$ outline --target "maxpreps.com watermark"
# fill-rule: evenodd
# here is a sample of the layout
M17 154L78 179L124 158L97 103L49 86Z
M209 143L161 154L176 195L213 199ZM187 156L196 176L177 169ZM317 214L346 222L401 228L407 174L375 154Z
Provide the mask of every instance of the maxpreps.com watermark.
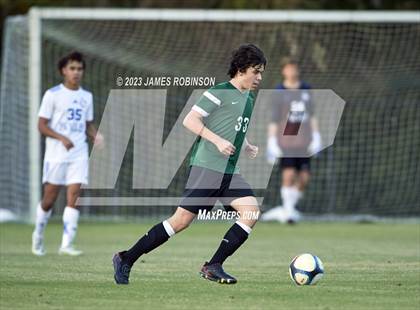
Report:
M260 212L258 211L245 211L241 213L242 212L236 211L227 211L220 209L212 211L200 209L197 216L197 220L238 220L242 218L242 219L251 220L256 220L259 218Z
M116 85L119 87L163 87L180 86L209 87L214 86L216 81L216 77L209 77L197 76L199 77L181 76L170 77L164 76L151 77L133 76L118 76L116 79Z

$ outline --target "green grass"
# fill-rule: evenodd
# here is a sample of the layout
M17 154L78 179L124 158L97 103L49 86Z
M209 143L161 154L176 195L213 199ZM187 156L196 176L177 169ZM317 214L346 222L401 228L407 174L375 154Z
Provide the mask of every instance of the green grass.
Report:
M226 270L239 278L238 284L231 286L222 285L207 281L198 276L198 271L202 263L209 258L219 243L230 223L198 223L173 238L165 245L140 259L133 269L129 286L114 285L111 258L114 251L126 248L148 229L150 225L140 224L112 224L82 223L79 229L78 246L85 251L85 256L74 258L57 256L57 251L61 237L61 224L51 222L46 231L47 257L36 257L30 254L30 238L32 227L18 224L0 224L0 309L26 308L35 309L75 309L79 308L112 309L307 309L420 309L420 226L415 224L376 224L304 223L294 227L288 227L276 224L258 224L246 244L225 263ZM326 273L317 286L296 287L288 277L288 264L295 254L310 252L319 256L324 262Z

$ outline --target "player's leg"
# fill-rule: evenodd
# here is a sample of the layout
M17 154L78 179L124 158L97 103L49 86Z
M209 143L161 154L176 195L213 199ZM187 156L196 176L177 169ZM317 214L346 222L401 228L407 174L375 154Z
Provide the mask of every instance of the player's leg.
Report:
M43 189L43 197L41 201L37 206L35 224L35 228L32 235L32 253L39 256L45 255L44 245L43 241L44 237L44 232L49 219L51 215L53 206L58 196L60 188L60 185L56 185L48 183L45 183Z
M179 207L171 217L164 221L155 225L128 250L122 254L123 259L128 263L132 265L137 261L140 256L149 252L166 242L170 237L188 227L197 214L195 214L183 208Z
M308 170L303 170L299 171L296 183L296 186L301 193L302 195L305 190L310 180L310 171Z
M88 164L88 160L79 160L71 162L65 164L66 169L65 182L67 187L66 198L66 206L63 213L63 233L61 246L58 253L75 256L80 255L83 253L82 252L74 248L73 244L77 231L80 212L76 204L81 192L81 184L88 184L88 172L89 168Z
M311 159L309 158L300 158L299 161L299 171L298 176L296 181L296 185L298 189L301 193L303 193L310 180L310 163Z
M132 266L142 255L148 253L163 244L172 236L176 233L181 231L188 227L190 223L194 220L196 214L181 207L178 207L174 214L171 217L164 221L155 225L144 235L129 249L115 254L113 258L114 270L115 272L114 277L117 284L128 284L129 280L129 274Z
M224 272L222 265L226 259L234 253L247 239L259 217L260 213L257 201L253 192L250 186L239 173L232 175L225 175L222 182L222 186L219 193L221 201L227 210L232 209L239 212L240 218L230 228L225 234L218 248L208 263L205 263L201 270L200 274L207 279L221 283L232 284L237 282L234 277Z
M66 200L66 205L64 209L62 220L63 220L63 232L61 246L59 250L59 254L65 254L74 256L81 255L83 251L76 250L73 245L77 232L79 217L80 212L76 204L78 198L79 198L81 190L81 183L76 183L67 185Z
M166 220L154 226L132 246L129 250L116 253L113 258L114 272L114 278L117 284L128 284L129 280L129 275L132 265L137 261L140 256L149 252L166 242L170 237L188 227L198 213L200 208L207 209L211 209L216 200L209 197L210 192L202 188L209 188L201 184L204 180L206 186L208 180L212 178L207 169L196 167L192 167L189 176L185 190L183 194L183 199L180 205L172 216Z
M284 214L284 221L287 221L289 223L293 223L299 220L299 214L296 209L296 205L299 200L301 196L301 193L296 185L297 178L299 169L299 158L285 158L282 162L282 173L281 196L283 204Z
M254 196L245 196L231 201L230 206L240 214L240 219L233 224L224 236L218 248L209 262L205 263L200 272L203 277L209 280L218 282L224 284L234 284L238 281L234 277L225 272L222 265L227 258L235 253L239 248L248 238L248 236L251 232L253 227L257 221L260 213L257 201Z
M226 233L224 236L218 249L210 260L208 264L218 263L223 264L225 260L235 252L247 239L252 230L252 228L258 220L259 213L259 209L256 198L252 196L248 196L244 197L238 198L231 202L231 207L240 213L240 219L236 221Z
M58 196L61 185L65 184L65 168L62 163L44 161L43 170L42 183L44 184L43 191L43 197L37 208L34 231L32 235L32 252L36 255L44 255L45 253L43 239L44 231L52 211L52 208Z
M282 205L276 206L270 209L261 216L261 221L278 221L282 223L287 223L290 219L290 214L295 213L296 196L297 194L295 185L297 176L297 167L296 158L287 158L281 158L279 167L281 176L280 195L282 201Z
M297 195L296 204L298 203L300 199L302 199L305 190L310 180L310 159L308 158L299 158L299 163L296 181L295 186L297 190L298 194ZM295 215L297 215L297 219L301 218L300 217L300 214L296 211L295 210Z

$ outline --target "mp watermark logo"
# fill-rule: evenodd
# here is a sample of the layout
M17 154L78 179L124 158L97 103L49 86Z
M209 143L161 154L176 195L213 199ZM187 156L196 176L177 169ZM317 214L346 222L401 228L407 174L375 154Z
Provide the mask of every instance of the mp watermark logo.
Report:
M189 154L192 147L197 140L197 136L183 126L183 121L194 105L199 105L206 93L205 89L195 89L181 110L177 101L167 97L167 89L112 89L109 94L99 128L105 140L104 148L93 148L89 160L89 184L84 186L85 195L78 200L78 205L145 205L178 206L182 198L182 191L174 195L168 188ZM331 90L284 90L260 89L254 101L251 119L243 117L246 104L238 98L238 90L220 90L205 103L214 105L210 114L203 116L204 125L214 121L216 116L223 121L227 131L235 132L227 139L233 144L238 134L245 134L249 143L258 147L258 155L254 158L248 157L241 151L237 164L240 173L253 189L266 189L273 169L274 161L267 161L266 154L270 153L267 137L267 129L270 124L276 124L277 128L276 140L283 157L310 157L333 144L345 104L344 100ZM121 167L130 166L131 190L137 195L121 196L112 195L120 173ZM230 158L219 153L214 145L206 141L202 147L214 155L203 159L203 166L207 165L204 161L217 160L219 166L228 165ZM129 142L132 138L132 164L124 163ZM215 189L220 187L222 180L217 181L209 180L208 184L204 183L206 188ZM191 203L195 205L207 205L209 200L197 201L196 197ZM92 195L94 189L111 192L105 195ZM224 120L222 115L213 115L225 110L230 116ZM194 180L185 180L185 184L194 184ZM260 205L264 197L256 197ZM314 125L319 135L314 137ZM154 189L158 194L148 195ZM314 138L317 144L314 148Z

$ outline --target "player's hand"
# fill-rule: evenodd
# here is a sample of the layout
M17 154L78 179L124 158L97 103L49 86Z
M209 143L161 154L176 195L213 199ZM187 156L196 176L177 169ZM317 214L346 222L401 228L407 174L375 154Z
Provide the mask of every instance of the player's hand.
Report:
M60 140L63 144L66 149L69 150L74 147L74 145L71 140L63 136Z
M227 140L221 138L216 142L216 146L220 152L226 156L229 156L234 154L236 150L235 146Z
M245 151L247 154L249 158L253 159L257 156L258 152L258 150L259 150L257 146L249 144L248 143L245 147Z
M93 140L94 147L99 148L97 149L102 150L104 147L104 138L102 134L98 132L97 132L95 137L94 138L94 142Z
M274 164L278 158L282 156L282 151L280 147L278 145L277 140L275 136L268 137L267 144L266 159L269 164Z
M322 141L320 133L317 131L313 131L312 134L312 140L309 146L308 147L308 152L311 154L309 155L313 155L321 151L322 147Z

